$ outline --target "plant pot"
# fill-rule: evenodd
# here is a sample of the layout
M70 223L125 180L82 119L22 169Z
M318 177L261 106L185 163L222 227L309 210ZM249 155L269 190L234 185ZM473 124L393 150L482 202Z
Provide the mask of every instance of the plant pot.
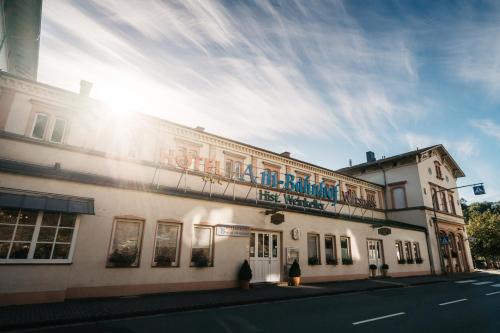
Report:
M249 289L250 287L250 282L245 280L240 280L239 283L241 289Z
M384 277L387 277L387 274L388 270L386 269L381 269L382 273L383 278Z
M370 269L370 275L371 277L375 277L376 275L376 269Z
M291 286L299 286L300 284L300 279L302 278L298 277L291 277L290 280Z

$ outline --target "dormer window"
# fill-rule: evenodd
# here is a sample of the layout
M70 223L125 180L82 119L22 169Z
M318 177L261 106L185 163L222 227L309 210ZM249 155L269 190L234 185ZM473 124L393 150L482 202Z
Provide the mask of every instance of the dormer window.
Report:
M61 143L63 142L66 129L67 125L67 121L62 118L55 118L44 113L37 113L34 121L33 128L31 133L31 137L41 140L48 140L54 143ZM52 131L49 133L50 124Z
M437 161L435 161L434 164L435 164L436 178L441 179L443 179L442 174L441 168L441 164Z

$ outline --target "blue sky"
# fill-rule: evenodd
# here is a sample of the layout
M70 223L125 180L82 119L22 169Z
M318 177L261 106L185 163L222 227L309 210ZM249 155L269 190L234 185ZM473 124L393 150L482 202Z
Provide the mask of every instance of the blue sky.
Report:
M120 112L140 111L191 126L204 126L207 131L279 152L290 151L294 157L334 169L346 166L350 157L354 163L364 162L366 150L373 150L377 157L388 156L439 143L444 144L467 175L459 184L485 181L487 195L474 198L471 189L460 190L461 196L469 200L500 200L500 180L496 173L500 160L500 1L284 1L164 1L70 1L44 0L39 71L40 81L74 91L78 90L80 78L95 83L91 96L105 101Z

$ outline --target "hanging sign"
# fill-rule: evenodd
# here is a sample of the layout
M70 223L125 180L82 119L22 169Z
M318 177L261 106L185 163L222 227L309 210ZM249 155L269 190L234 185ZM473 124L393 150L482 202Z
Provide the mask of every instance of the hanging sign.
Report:
M276 225L278 225L284 222L285 221L285 217L284 214L280 213L274 213L276 214L272 214L271 217L270 222Z
M378 229L378 234L381 235L386 236L391 234L392 230L390 228L386 227L383 227Z
M216 234L219 236L223 236L242 237L249 237L250 235L250 227L246 226L238 225L217 225L216 228Z
M473 186L474 195L481 195L485 194L485 192L484 185L475 185L477 186Z

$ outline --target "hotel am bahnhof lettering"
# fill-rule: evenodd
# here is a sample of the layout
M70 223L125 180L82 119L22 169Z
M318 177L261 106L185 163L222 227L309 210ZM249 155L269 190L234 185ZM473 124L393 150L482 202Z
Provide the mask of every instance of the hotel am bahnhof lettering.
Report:
M346 192L340 192L338 183L332 185L328 185L323 181L316 183L311 182L309 176L299 178L292 174L288 173L284 173L284 180L279 180L277 174L266 170L255 174L253 164L247 164L243 172L232 179L242 182L246 182L252 185L259 185L269 190L259 190L257 198L261 201L271 202L307 208L324 210L326 207L322 200L326 201L334 205L337 203L339 193L344 202L370 209L376 208L376 203L372 200L362 198L358 198ZM168 150L168 154L163 154L162 159L163 163L183 170L184 171L190 170L204 173L208 176L216 176L221 177L221 165L220 161L214 159L195 156L176 152L173 150ZM312 197L312 199L307 199L307 197ZM258 179L260 175L260 182Z

